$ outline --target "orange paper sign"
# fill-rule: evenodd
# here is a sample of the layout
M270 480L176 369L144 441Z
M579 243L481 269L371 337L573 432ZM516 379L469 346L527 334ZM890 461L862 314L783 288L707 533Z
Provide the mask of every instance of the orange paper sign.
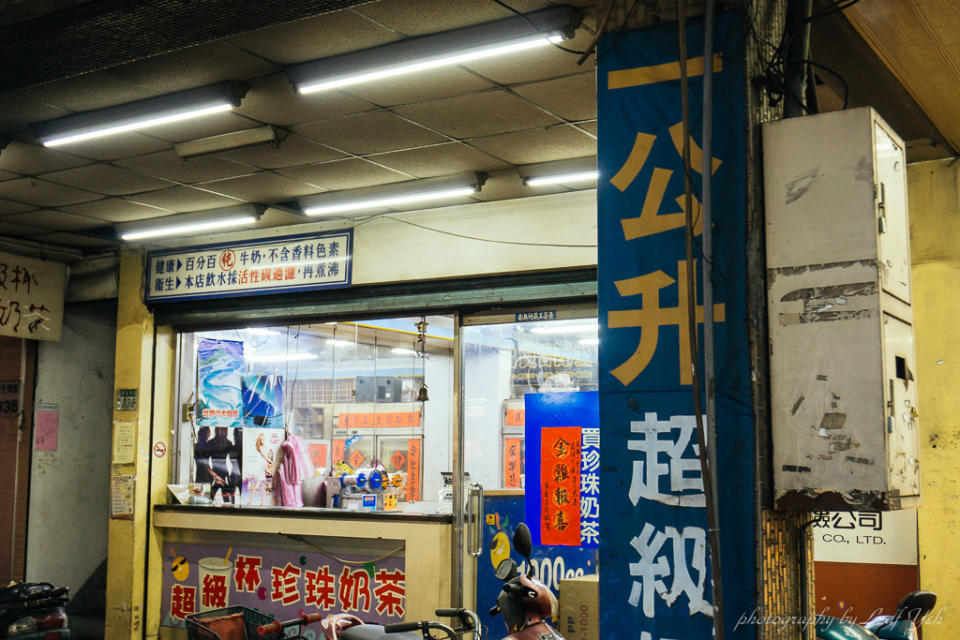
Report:
M525 426L525 409L507 409L505 417L505 426Z
M505 438L504 443L504 488L521 488L521 475L523 471L522 438Z
M406 497L406 501L420 501L421 464L421 440L418 438L411 438L408 440L407 461L407 474Z
M541 544L578 546L580 542L580 478L581 456L581 427L542 428L540 459L541 520L540 524Z

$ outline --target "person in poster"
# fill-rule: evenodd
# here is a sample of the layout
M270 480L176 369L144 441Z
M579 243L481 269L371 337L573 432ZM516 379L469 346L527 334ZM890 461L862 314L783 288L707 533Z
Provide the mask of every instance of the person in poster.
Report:
M196 462L198 479L203 473L209 474L210 490L209 498L213 501L219 492L223 503L234 503L242 484L241 464L242 456L242 428L214 427L214 438L201 442L201 433L205 428L209 434L209 427L202 427L198 432L198 440L194 447L194 458Z

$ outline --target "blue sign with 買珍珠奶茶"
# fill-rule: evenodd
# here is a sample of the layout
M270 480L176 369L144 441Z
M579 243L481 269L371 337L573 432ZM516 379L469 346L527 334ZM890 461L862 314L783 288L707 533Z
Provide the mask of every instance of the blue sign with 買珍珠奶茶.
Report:
M347 287L351 285L353 235L351 229L327 233L291 236L148 252L144 301L150 303L185 300Z
M604 36L599 43L598 96L598 301L600 328L600 423L603 446L600 451L600 626L609 637L709 639L713 634L713 598L709 540L694 407L689 350L682 113L677 24L673 23ZM714 357L724 625L727 639L755 637L756 628L737 623L741 612L750 613L757 604L755 576L754 436L747 314L746 257L746 136L743 31L739 13L720 14L715 26L712 175L713 257L710 273L714 294L714 309L702 308L700 195L702 162L703 21L690 22L687 30L693 197L698 331L706 314L712 314L715 328Z

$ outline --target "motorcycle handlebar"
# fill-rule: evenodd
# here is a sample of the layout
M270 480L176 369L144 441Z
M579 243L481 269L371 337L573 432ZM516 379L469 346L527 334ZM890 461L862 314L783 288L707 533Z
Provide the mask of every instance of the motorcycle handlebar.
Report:
M418 630L423 625L418 620L417 622L412 622L392 623L384 626L384 633L394 633Z

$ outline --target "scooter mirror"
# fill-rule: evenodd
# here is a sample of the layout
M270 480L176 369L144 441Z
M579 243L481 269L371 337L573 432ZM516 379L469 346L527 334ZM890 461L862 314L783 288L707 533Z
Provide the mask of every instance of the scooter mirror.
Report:
M513 546L520 555L529 561L532 550L532 540L529 528L525 523L520 523L515 532L513 538Z
M514 578L519 574L516 562L511 558L506 558L498 564L495 573L496 577L502 581L506 582Z

